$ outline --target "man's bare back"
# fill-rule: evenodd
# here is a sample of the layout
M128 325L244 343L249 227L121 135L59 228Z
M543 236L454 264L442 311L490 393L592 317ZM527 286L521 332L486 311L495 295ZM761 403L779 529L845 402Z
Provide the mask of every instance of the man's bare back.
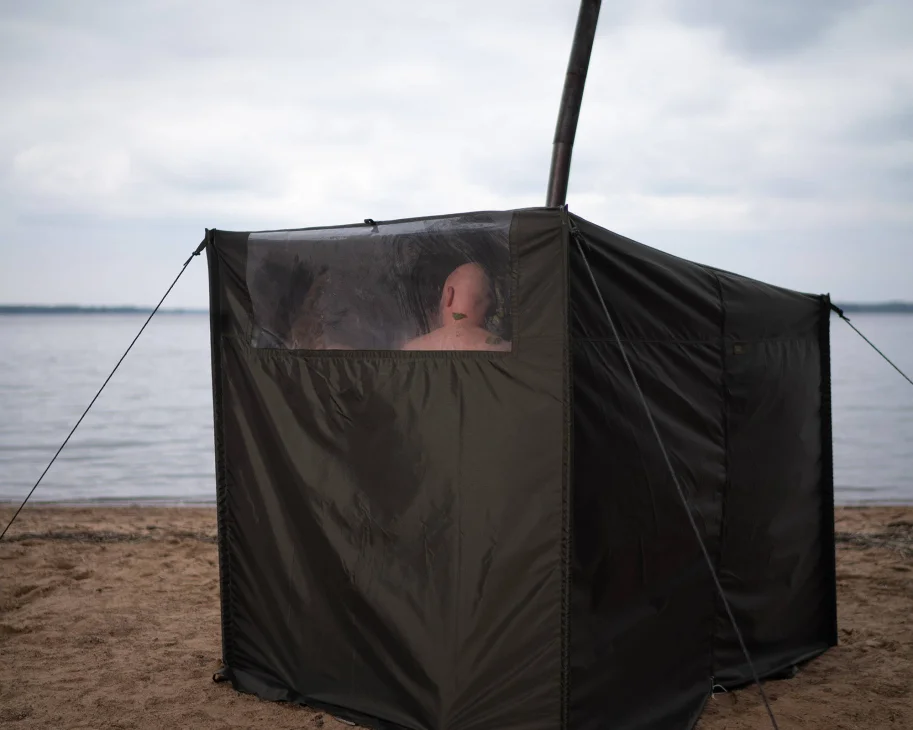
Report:
M491 289L489 279L483 268L475 263L460 266L450 274L443 288L438 314L439 327L431 332L406 343L403 350L425 350L448 351L471 350L511 351L511 344L483 328L491 302Z
M437 350L441 351L476 350L510 351L512 344L480 327L472 326L463 327L442 327L430 333L412 340L403 347L404 350Z

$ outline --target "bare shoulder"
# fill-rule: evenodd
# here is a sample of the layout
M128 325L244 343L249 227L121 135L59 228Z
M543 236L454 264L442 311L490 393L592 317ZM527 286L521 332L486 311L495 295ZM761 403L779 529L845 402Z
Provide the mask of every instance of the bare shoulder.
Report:
M413 339L404 344L401 349L405 351L411 351L427 349L433 346L432 337L430 333L429 334L423 335Z

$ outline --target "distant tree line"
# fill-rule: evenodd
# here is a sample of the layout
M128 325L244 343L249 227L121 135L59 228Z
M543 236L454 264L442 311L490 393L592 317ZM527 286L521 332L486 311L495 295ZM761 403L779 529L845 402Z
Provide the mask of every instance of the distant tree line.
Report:
M900 313L913 314L913 303L909 302L885 302L881 303L836 303L844 312L867 313Z

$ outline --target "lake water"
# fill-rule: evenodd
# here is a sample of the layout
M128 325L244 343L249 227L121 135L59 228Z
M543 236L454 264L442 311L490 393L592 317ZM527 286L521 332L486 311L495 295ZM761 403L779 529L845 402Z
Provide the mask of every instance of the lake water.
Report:
M207 315L157 315L147 329L36 491L33 501L125 500L134 501L210 502L215 500L209 333ZM0 500L22 500L146 318L134 315L25 315L0 318ZM837 502L913 503L913 389L843 322L832 320L835 479ZM853 322L908 374L913 374L913 315L868 314L852 316Z

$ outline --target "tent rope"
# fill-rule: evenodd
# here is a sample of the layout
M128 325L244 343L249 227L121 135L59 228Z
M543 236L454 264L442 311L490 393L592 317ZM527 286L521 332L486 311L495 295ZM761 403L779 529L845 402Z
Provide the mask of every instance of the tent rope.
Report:
M1 541L7 532L69 441L104 389L108 384L149 323L188 267L192 260L204 250L206 245L206 238L187 260L174 280L160 300L115 366L67 436L37 481L0 534Z
M831 303L830 308L844 321L867 343L890 365L908 382L913 386L913 380L907 375L893 362L858 329L852 323L841 308Z
M724 606L752 675L754 682L758 686L761 697L774 730L779 730L772 708L748 650L714 566L708 550L701 536L699 528L692 513L686 496L682 488L648 404L613 319L606 304L584 251L579 233L575 232L574 238L605 316L609 324L626 366L643 406L666 465L682 503L715 585Z

